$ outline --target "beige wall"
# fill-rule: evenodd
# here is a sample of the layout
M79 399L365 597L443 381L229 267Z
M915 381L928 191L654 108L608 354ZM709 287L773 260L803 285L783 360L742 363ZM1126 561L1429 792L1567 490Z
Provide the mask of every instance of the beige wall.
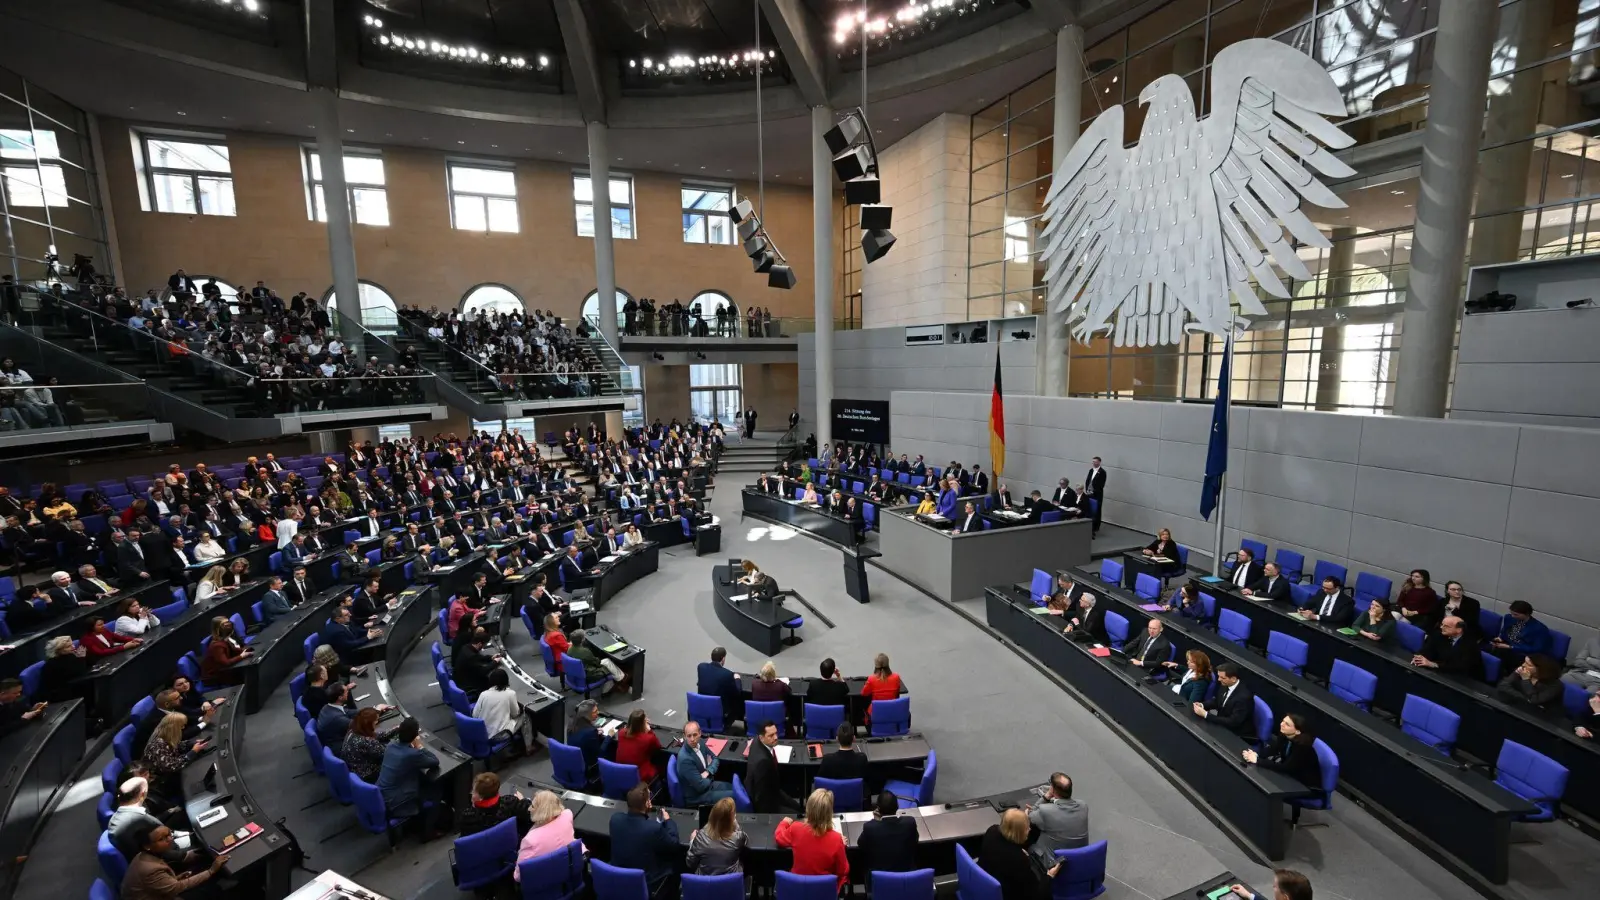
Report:
M747 364L742 367L742 398L746 407L753 407L759 415L758 427L764 430L787 430L787 417L798 405L799 363L773 363L768 364Z
M399 148L383 149L391 226L354 226L358 274L385 287L401 303L454 307L469 287L484 282L501 282L518 292L529 305L572 317L595 284L592 240L577 235L572 200L571 165L524 161L517 164L520 234L488 234L455 230L450 223L444 152ZM285 296L301 290L320 297L332 282L324 225L308 219L299 140L251 132L228 134L238 216L194 216L141 211L128 122L109 119L104 122L108 180L128 286L136 290L162 285L176 267L248 285L261 278ZM771 308L774 315L811 317L813 308L809 277L813 263L810 190L767 185L766 222L802 278L796 291L769 290L765 276L753 274L741 247L686 244L682 241L680 178L670 174L634 172L637 239L615 241L617 286L636 296L688 300L702 289L724 290L742 307L751 303ZM755 184L737 183L739 193L754 192Z
M675 417L681 422L687 422L690 416L689 389L690 382L689 367L685 365L645 365L641 370L645 390L646 422L652 422L659 418L663 423L670 423Z

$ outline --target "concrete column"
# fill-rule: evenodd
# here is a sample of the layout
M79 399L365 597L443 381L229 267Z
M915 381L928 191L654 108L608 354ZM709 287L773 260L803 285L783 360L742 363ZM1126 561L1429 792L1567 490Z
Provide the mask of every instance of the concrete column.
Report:
M317 124L317 148L321 169L327 219L326 227L335 294L339 300L339 314L354 324L363 323L348 191L343 162L342 130L336 93L329 88L313 87L311 91ZM361 354L362 343L360 329L344 329L340 335L353 353Z
M831 444L831 404L834 394L833 348L833 324L836 284L835 276L833 206L834 201L832 156L822 137L835 123L833 111L826 106L812 107L812 167L813 171L814 267L813 279L815 330L815 386L816 406L814 426L819 448Z
M1354 266L1356 228L1352 226L1335 226L1331 235L1333 245L1329 253L1325 280L1328 309L1335 309L1349 306L1352 284L1352 270ZM1333 324L1322 329L1317 373L1316 410L1337 411L1342 375L1342 356L1344 349L1344 324Z
M1081 115L1082 84L1085 73L1083 58L1083 29L1077 25L1066 25L1057 32L1054 93L1053 168L1059 166L1077 140ZM1036 391L1041 395L1063 397L1068 395L1070 340L1067 326L1068 312L1047 307L1043 314L1039 346L1044 359L1038 369L1041 377Z
M1394 415L1442 418L1445 412L1453 340L1461 309L1461 285L1484 114L1491 46L1497 31L1497 0L1455 0L1442 6L1434 51L1434 62L1417 204L1415 228L1397 373Z
M1523 139L1537 130L1541 104L1543 67L1522 70L1511 77L1509 92L1490 98L1484 132L1484 144L1492 145L1515 140L1519 142L1483 151L1478 172L1477 209L1481 211L1517 209L1528 203L1528 181L1534 142ZM1517 257L1523 229L1523 213L1518 211L1474 220L1469 258L1473 266L1512 261ZM1549 50L1553 0L1523 0L1506 8L1504 15L1512 18L1507 30L1515 33L1518 65L1543 58Z
M594 240L599 326L603 338L620 352L617 325L616 288L609 192L609 162L606 123L590 121L587 125L589 161L594 217Z

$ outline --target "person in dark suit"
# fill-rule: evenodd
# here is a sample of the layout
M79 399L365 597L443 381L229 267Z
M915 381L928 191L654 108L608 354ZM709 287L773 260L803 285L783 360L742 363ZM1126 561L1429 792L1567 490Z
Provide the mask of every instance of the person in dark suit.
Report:
M1321 789L1321 767L1314 746L1314 737L1308 729L1306 718L1297 713L1289 713L1282 718L1275 732L1265 748L1259 752L1251 749L1243 750L1243 757L1246 762L1288 774L1310 787Z
M451 678L470 699L474 699L489 686L489 673L497 669L501 657L484 652L489 639L486 629L477 626L469 637L459 638L453 651Z
M698 663L696 693L721 698L725 723L729 723L742 718L742 692L736 675L725 667L726 648L718 646L712 650L709 661Z
M626 793L626 810L613 813L609 825L609 835L613 846L611 864L623 868L641 870L651 898L677 897L677 866L684 856L677 827L668 810L662 808L658 814L651 802L651 791L648 784L641 782Z
M574 544L568 546L566 555L559 561L566 588L570 591L579 587L586 586L592 581L592 576L583 569L581 550Z
M1104 611L1092 593L1084 592L1078 599L1079 608L1076 615L1070 616L1064 630L1074 641L1103 643L1108 640L1104 622Z
M822 678L809 680L806 702L813 705L826 706L847 706L849 702L850 688L842 679L832 658L825 658L818 667Z
M981 520L973 503L969 501L964 504L962 515L956 522L956 526L951 534L958 534L975 532L981 530Z
M317 587L309 578L306 567L302 565L298 565L293 568L290 581L286 584L284 589L292 606L298 606L304 603L317 593Z
M778 725L769 720L759 723L756 740L750 747L747 775L748 781L747 788L753 813L780 813L797 816L802 814L802 808L799 802L783 793L778 763L772 749L778 742Z
M838 780L860 778L865 779L868 767L866 756L855 747L855 729L853 724L847 721L839 725L836 734L838 749L825 755L820 762L818 776Z
M1233 571L1229 577L1231 583L1236 587L1241 589L1246 588L1262 578L1264 571L1263 566L1254 559L1253 552L1246 548L1241 548L1237 553L1236 563Z
M1097 501L1092 516L1092 528L1096 533L1101 525L1101 516L1103 509L1107 476L1100 457L1092 457L1092 465L1085 479L1084 492Z
M1248 688L1242 684L1236 664L1225 662L1215 667L1219 687L1210 701L1194 703L1192 707L1196 715L1229 729L1243 737L1253 739L1255 735L1254 724L1254 698Z
M1171 655L1172 642L1163 634L1163 624L1160 619L1152 617L1148 622L1146 631L1138 637L1130 641L1123 649L1128 660L1144 669L1147 674L1151 676L1161 671Z
M909 872L919 868L917 856L918 828L914 819L898 816L898 801L895 794L884 790L878 796L872 820L864 823L857 841L857 848L865 871Z
M591 699L579 702L568 728L568 745L579 748L582 753L590 780L595 780L602 751L604 739L595 725L598 715L598 703Z
M987 494L990 482L987 474L981 471L981 467L975 464L972 469L971 479L970 483L975 492L981 495Z
M269 589L263 596L261 602L261 616L263 624L269 625L274 621L287 615L292 611L293 604L284 588L283 578L274 574L269 581Z
M1432 668L1442 672L1464 675L1481 680L1484 673L1483 662L1478 645L1466 637L1464 622L1459 617L1451 616L1443 619L1437 632L1428 636L1419 652L1412 657L1411 665L1421 667Z
M347 664L352 663L353 655L366 641L381 634L380 629L367 629L364 633L351 623L351 613L348 607L340 607L326 624L322 632L323 642L332 647Z
M1281 576L1281 572L1277 563L1270 562L1263 564L1263 576L1240 591L1243 595L1265 600L1286 601L1290 599L1290 585L1287 579Z
M1317 621L1331 628L1346 628L1355 620L1356 612L1354 598L1343 593L1341 581L1332 575L1323 579L1321 592L1314 595L1303 604L1298 613L1302 618L1312 621Z
M151 580L150 565L146 559L147 554L139 530L130 528L125 532L125 539L116 543L116 564L121 577L121 583L126 587L134 587Z

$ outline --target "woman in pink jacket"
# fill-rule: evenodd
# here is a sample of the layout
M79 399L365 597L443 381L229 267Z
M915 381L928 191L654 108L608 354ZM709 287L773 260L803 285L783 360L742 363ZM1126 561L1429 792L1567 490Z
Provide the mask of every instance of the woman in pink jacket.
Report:
M575 838L573 813L565 808L560 799L554 792L544 790L536 793L532 801L530 812L532 826L520 843L517 860L519 868L514 871L515 880L520 883L520 864L528 860L566 848Z

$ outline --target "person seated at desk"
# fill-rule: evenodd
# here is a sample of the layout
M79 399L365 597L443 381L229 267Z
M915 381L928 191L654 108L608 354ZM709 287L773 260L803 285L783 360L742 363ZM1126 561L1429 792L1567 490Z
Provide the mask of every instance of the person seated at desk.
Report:
M750 746L746 776L746 787L750 800L752 813L793 813L800 810L800 803L783 793L778 762L773 749L779 742L778 725L769 720L759 723L754 730L755 741Z
M801 502L814 505L820 502L815 486L811 481L806 481L800 500Z
M576 707L567 729L568 738L567 744L581 749L591 781L595 780L604 739L596 725L599 713L598 703L591 699L580 702Z
M1195 583L1186 581L1169 597L1165 605L1168 610L1190 619L1199 620L1205 619L1206 613L1198 587Z
M1141 555L1147 559L1156 558L1162 558L1171 561L1159 565L1159 570L1162 575L1182 575L1184 567L1179 561L1178 545L1173 540L1169 529L1164 528L1159 531L1155 540L1150 544L1141 550Z
M902 678L891 669L889 657L886 653L879 653L875 655L873 672L867 677L861 692L868 705L865 721L869 728L871 723L870 705L873 700L894 700L899 698L903 690Z
M847 706L849 702L849 689L832 658L825 658L819 665L820 678L809 680L808 694L804 702L821 706Z
M1516 703L1523 703L1542 710L1557 711L1561 710L1564 687L1560 679L1561 664L1552 657L1542 654L1529 654L1516 669L1502 679L1497 686L1497 694L1503 699Z
M569 655L584 665L586 675L590 681L596 681L608 675L613 679L605 693L610 693L622 690L628 686L629 678L612 659L599 657L589 645L586 632L581 628L577 628L568 634L570 646Z
M324 666L327 674L327 680L331 683L345 683L353 693L356 684L351 680L354 675L359 675L365 673L365 666L353 668L345 663L334 648L326 644L320 644L313 653L313 663Z
M642 781L626 793L627 810L614 813L610 820L609 833L612 843L611 866L642 870L651 898L677 897L677 880L676 866L682 852L676 823L666 808L654 815L650 786Z
M322 744L337 756L342 753L346 736L350 728L353 718L358 712L353 702L348 688L343 684L333 684L328 689L328 700L318 712L315 722L315 731Z
M556 595L548 589L547 575L541 572L534 577L528 605L535 607L544 615L558 613L564 617L569 614L569 604L566 599Z
M1274 890L1271 899L1257 894L1240 884L1233 884L1230 889L1232 893L1243 900L1312 900L1313 892L1309 880L1301 873L1286 869L1277 869L1274 873Z
M1318 622L1330 628L1339 628L1348 627L1355 618L1355 605L1353 597L1343 593L1341 580L1331 575L1324 578L1321 592L1313 595L1305 602L1297 612L1304 619Z
M872 819L864 823L856 844L863 869L869 873L878 871L907 872L920 868L917 851L919 836L916 820L899 815L898 799L892 792L882 791L876 798Z
M1241 589L1249 588L1264 575L1264 568L1261 563L1254 560L1253 552L1247 548L1240 548L1236 554L1236 562L1233 570L1229 578L1234 587Z
M584 569L583 553L576 539L573 543L566 548L566 554L560 559L560 564L568 591L590 584L593 580L593 575ZM577 534L588 534L584 529L578 529Z
M1073 641L1103 643L1109 640L1105 629L1104 610L1098 602L1094 594L1086 591L1078 597L1078 613L1069 618L1063 630Z
M615 761L620 764L637 766L641 782L653 784L659 774L654 762L655 756L663 751L662 745L653 730L644 709L634 709L629 713L625 726L616 733Z
M140 776L125 778L118 786L114 801L115 807L105 829L113 845L129 860L142 849L137 837L140 832L164 824L149 810L150 794L148 778ZM163 856L169 863L182 866L199 858L197 852L181 849L176 840Z
M1374 598L1367 609L1353 621L1350 627L1355 630L1358 636L1381 645L1390 641L1393 637L1396 621L1391 610L1382 598Z
M478 622L483 614L482 610L473 608L470 604L466 595L458 591L451 598L449 602L446 623L447 634L451 642L455 642L464 623L469 632L477 626Z
M856 746L855 726L847 721L841 723L836 730L838 749L823 756L817 773L819 777L839 780L859 778L865 779L868 771L868 759Z
M506 795L500 794L501 783L498 775L492 772L483 772L474 777L468 806L458 816L458 831L464 837L484 831L507 819L516 819L516 830L519 835L524 834L531 826L530 803L519 790Z
M370 628L361 631L353 625L350 607L340 606L325 625L321 634L323 642L329 646L348 664L358 650L368 641L379 637L382 633L382 629Z
M686 868L690 874L709 876L743 873L741 856L748 848L748 836L739 828L734 800L730 796L717 800L711 809L705 826L692 832L686 859Z
M969 501L964 504L961 517L957 522L951 533L952 535L981 531L981 519L977 512L975 504Z
M742 718L742 694L737 675L726 668L725 663L727 652L724 647L717 646L711 652L709 661L700 662L697 666L696 693L721 698L724 720L729 723Z
M776 701L787 702L793 693L790 686L785 680L779 680L774 662L768 661L760 669L758 677L750 687L751 699L757 702L772 702Z
M1263 600L1282 601L1290 600L1290 584L1288 579L1282 577L1279 565L1275 562L1267 562L1262 567L1262 576L1247 587L1241 589L1240 593L1245 596Z
M288 595L284 589L284 582L281 576L273 575L269 580L268 589L261 601L261 620L264 625L269 625L275 621L288 615L292 612L293 606Z
M1411 660L1412 665L1470 677L1481 680L1484 673L1483 661L1477 644L1466 638L1463 620L1456 617L1447 617L1441 622L1439 631L1427 637L1418 653L1414 654Z
M171 828L159 823L144 823L131 839L142 849L129 862L119 892L120 900L177 900L187 893L211 880L228 862L228 854L217 854L205 870L180 876L169 859L173 851L173 837Z
M1044 606L1047 615L1065 617L1077 611L1077 605L1067 592L1057 592L1049 597Z
M1297 712L1283 715L1278 727L1263 750L1247 749L1241 752L1243 759L1264 769L1280 771L1293 777L1309 787L1320 789L1321 777L1320 761L1314 749L1314 737L1308 729L1307 720Z
M210 562L227 556L228 552L225 546L216 539L212 532L208 530L203 530L199 532L198 541L192 551L196 562Z
M521 837L517 855L518 868L513 869L513 880L520 883L520 863L566 848L576 839L573 812L564 806L559 795L550 790L540 790L533 796L528 814L532 827Z
M1571 657L1573 667L1562 675L1562 680L1591 692L1600 687L1600 636L1592 636L1584 641L1580 648Z
M1535 654L1550 654L1553 643L1552 634L1546 625L1533 617L1534 609L1527 601L1520 600L1510 603L1508 614L1503 618L1500 633L1491 640L1489 652L1500 658L1507 665L1519 665L1525 657Z
M489 687L489 675L499 669L500 655L485 653L489 638L487 630L480 626L474 628L471 633L458 638L452 650L451 680L473 701Z
M750 586L748 592L751 596L759 595L769 595L776 590L776 581L769 576L759 570L755 563L747 559L742 561L743 575L736 580L737 584Z
M185 707L182 693L175 689L167 689L156 694L155 703L149 712L134 722L133 747L138 748L144 747L153 733L167 715L174 712L184 714L186 718L185 729L182 735L183 740L191 740L199 735L202 725L209 723L211 716L210 703L205 704L197 711Z
M350 772L369 784L373 783L380 772L387 742L395 736L393 730L380 735L377 730L382 711L387 711L390 706L362 707L351 720L340 749L337 753L345 763Z
M426 777L440 768L439 758L424 746L420 726L416 719L408 717L398 727L394 740L386 747L376 784L383 798L388 816L391 820L400 819L418 822L424 833L424 840L433 840L443 835L443 821L448 817L448 808L440 803L425 806Z
M1486 639L1482 632L1480 622L1480 602L1475 598L1465 595L1461 581L1446 581L1443 606L1431 627L1436 629L1439 621L1444 617L1454 616L1462 619L1468 636L1476 643L1481 643Z
M1023 506L1027 512L1027 524L1040 524L1044 513L1056 508L1043 499L1040 491L1034 489L1025 500Z
M1431 586L1431 576L1427 569L1414 569L1408 575L1396 597L1396 614L1405 620L1425 630L1431 630L1439 618L1438 607L1438 596Z
M71 637L57 636L46 643L44 665L41 671L39 697L47 701L62 701L79 695L79 689L74 682L88 672L87 652L82 646L74 647Z
M141 605L138 599L130 597L122 601L118 608L118 617L115 623L115 630L118 634L128 637L138 637L161 624L159 618Z
M692 807L710 806L733 796L732 787L715 780L720 760L703 745L701 726L691 719L683 728L683 744L669 763L675 765L685 804ZM621 740L619 736L619 763L620 759Z
M1193 703L1192 708L1195 715L1224 727L1247 739L1255 739L1253 695L1240 679L1237 666L1231 662L1224 662L1216 666L1218 689L1209 701Z
M933 494L926 492L921 494L921 499L913 515L921 516L937 514L937 507L933 498Z
M86 630L80 639L79 644L85 651L88 657L95 660L137 647L142 643L141 639L119 634L109 628L103 617L96 616L89 619Z
M39 629L50 617L49 611L41 605L39 587L30 585L18 589L17 594L4 608L3 620L7 631L13 635L24 635Z
M1084 848L1089 844L1089 811L1086 804L1073 798L1073 783L1071 777L1056 771L1050 777L1048 794L1039 807L1025 806L1033 840L1032 851L1046 867L1054 863L1056 850Z
M1193 649L1186 651L1183 666L1185 670L1182 680L1172 682L1172 691L1177 694L1182 702L1191 705L1203 702L1212 678L1211 662L1208 655L1200 650ZM1169 661L1162 664L1171 674L1181 665L1175 661Z
M488 686L479 694L473 709L473 717L484 720L488 733L492 736L507 734L514 736L518 751L525 755L538 747L533 721L510 687L508 671L502 666L496 666L487 675Z
M15 678L0 679L0 738L18 730L24 726L38 720L48 706L47 701L31 702L23 697L22 682Z
M1572 720L1572 726L1577 737L1592 740L1600 733L1600 693L1590 693L1586 699L1586 707Z
M838 878L838 888L841 892L848 882L849 864L843 836L833 828L834 800L832 791L818 788L812 791L806 801L803 822L786 817L779 822L774 833L777 847L791 849L793 857L792 873L801 876L832 875Z
M1052 895L1051 881L1063 865L1058 861L1046 869L1029 849L1030 827L1028 816L1022 809L1008 809L1002 815L1000 822L990 826L982 836L979 853L975 861L981 869L999 882L1000 895L1008 900L1048 900Z
M241 636L237 635L230 618L218 616L212 618L211 638L201 662L201 682L211 685L231 685L243 683L242 673L232 668L234 664L254 655L254 651L243 644Z
M1148 621L1146 631L1125 645L1123 651L1127 659L1144 670L1149 678L1163 671L1170 658L1172 649L1171 641L1163 634L1164 626L1160 619L1153 617Z
M165 714L142 749L140 759L150 771L152 791L164 798L182 798L181 774L188 762L208 747L208 741L184 741L183 733L187 725L187 717L180 713L170 712Z

